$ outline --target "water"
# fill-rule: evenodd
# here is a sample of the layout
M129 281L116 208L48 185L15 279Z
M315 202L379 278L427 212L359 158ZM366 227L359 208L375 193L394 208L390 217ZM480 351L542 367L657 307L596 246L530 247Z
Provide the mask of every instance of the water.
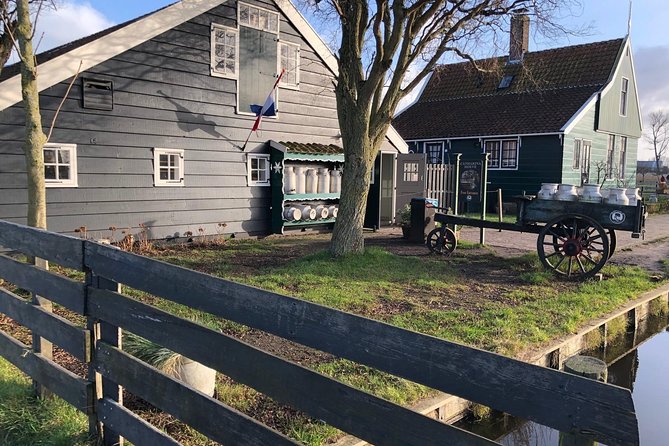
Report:
M669 423L666 418L669 413L669 326L669 319L665 316L659 317L651 317L642 324L636 334L630 334L607 348L606 352L588 352L592 356L597 356L609 363L609 373L608 382L631 390L639 424L641 446L669 446ZM559 432L553 429L506 415L499 414L480 422L466 419L458 423L457 426L494 440L506 446L559 446Z

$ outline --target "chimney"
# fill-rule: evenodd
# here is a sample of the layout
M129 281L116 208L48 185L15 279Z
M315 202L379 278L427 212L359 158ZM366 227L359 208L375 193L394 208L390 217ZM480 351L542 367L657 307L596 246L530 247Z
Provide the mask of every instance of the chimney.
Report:
M530 19L525 8L514 12L511 18L510 40L509 53L509 63L517 63L522 61L524 54L528 51L529 41L529 33Z

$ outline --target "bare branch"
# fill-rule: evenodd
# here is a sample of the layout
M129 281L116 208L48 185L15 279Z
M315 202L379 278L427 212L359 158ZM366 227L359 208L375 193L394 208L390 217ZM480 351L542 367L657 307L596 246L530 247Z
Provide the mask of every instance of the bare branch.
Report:
M69 84L67 89L56 110L50 126L49 131L46 138L46 143L48 143L50 139L57 120L59 114L65 102L68 97L73 85L77 79L80 73L81 68L83 64L83 61L81 61L74 76Z

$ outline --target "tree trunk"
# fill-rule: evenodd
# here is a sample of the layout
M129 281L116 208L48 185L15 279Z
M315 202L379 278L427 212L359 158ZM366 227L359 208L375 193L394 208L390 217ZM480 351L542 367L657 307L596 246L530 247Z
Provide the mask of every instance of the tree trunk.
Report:
M29 226L46 229L46 197L44 177L44 163L43 148L46 141L46 137L43 132L39 104L39 92L37 84L37 70L33 51L32 38L33 33L28 0L17 0L17 18L18 22L17 31L22 63L21 74L22 94L26 120L25 125L25 137L23 148L26 162L28 186L28 210L27 221Z

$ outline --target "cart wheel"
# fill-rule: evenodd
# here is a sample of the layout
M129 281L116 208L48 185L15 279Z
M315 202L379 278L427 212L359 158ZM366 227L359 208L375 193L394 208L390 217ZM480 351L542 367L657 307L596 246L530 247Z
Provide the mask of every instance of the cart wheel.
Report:
M577 215L565 215L548 222L540 231L537 242L538 255L543 265L558 275L577 280L593 277L605 264L608 259L610 251L610 243L606 231L600 224L588 217Z
M456 234L450 229L446 227L433 229L428 235L426 244L431 252L442 255L450 255L455 251L457 244Z
M607 231L609 239L609 253L608 258L607 260L611 258L616 250L617 242L615 231L612 229L608 229Z

